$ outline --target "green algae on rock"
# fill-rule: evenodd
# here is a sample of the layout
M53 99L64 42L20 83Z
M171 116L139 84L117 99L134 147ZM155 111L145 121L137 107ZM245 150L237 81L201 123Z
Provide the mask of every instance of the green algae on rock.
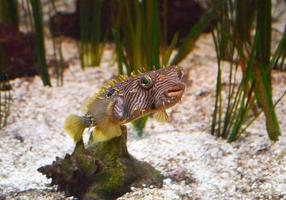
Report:
M51 185L58 185L58 189L64 191L67 196L74 196L80 199L113 199L118 197L131 190L130 187L142 187L142 185L148 186L152 185L158 187L162 187L163 176L148 163L138 160L128 153L126 144L127 140L127 131L125 126L121 126L122 132L121 136L105 142L99 142L85 148L83 144L77 145L74 151L71 155L67 154L64 159L57 158L51 165L47 165L40 168L38 170L52 180Z

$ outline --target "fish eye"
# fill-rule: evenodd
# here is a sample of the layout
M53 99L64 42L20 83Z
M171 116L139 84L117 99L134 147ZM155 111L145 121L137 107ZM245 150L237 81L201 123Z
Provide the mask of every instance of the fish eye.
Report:
M145 76L142 77L140 81L140 84L143 88L148 89L152 86L152 80L150 76L145 75Z
M110 90L109 88L106 94L107 97L111 97L115 92L115 89L114 88L110 88Z

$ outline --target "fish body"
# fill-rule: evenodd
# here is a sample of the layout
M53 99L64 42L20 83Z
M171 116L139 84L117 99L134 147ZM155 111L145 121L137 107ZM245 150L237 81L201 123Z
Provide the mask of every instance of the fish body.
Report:
M130 76L131 77L121 76L117 79L110 81L107 87L103 87L97 94L86 101L83 111L87 114L83 116L70 115L65 122L65 130L73 139L76 143L81 140L85 128L95 127L92 136L92 140L96 142L101 141L106 141L121 135L121 130L120 126L129 122L147 115L154 114L154 117L161 121L167 121L168 117L165 111L168 108L176 104L181 98L184 92L185 86L182 80L183 73L181 68L177 66L171 66L157 70Z

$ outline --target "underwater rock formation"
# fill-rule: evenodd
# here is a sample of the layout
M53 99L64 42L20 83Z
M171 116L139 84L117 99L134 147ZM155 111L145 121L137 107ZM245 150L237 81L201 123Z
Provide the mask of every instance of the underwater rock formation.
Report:
M77 145L74 151L71 155L67 154L64 159L58 158L50 165L45 166L38 169L41 173L52 179L51 185L58 185L58 189L64 191L67 196L74 196L80 199L113 199L118 197L129 191L131 187L142 187L142 185L148 186L152 185L158 187L162 187L163 176L148 163L138 160L128 153L126 144L127 140L127 131L125 126L121 126L123 134L120 136L106 142L101 142L93 144L85 148L83 144Z
M161 0L159 2L159 8L160 22L163 23L164 10L163 8L165 2L167 6L167 40L170 44L173 38L175 33L178 33L180 41L183 40L194 25L210 10L214 7L215 3L210 0L169 0L165 1ZM76 0L76 8L75 12L71 13L67 12L59 12L52 16L49 22L52 35L55 37L64 36L71 37L78 40L80 39L80 22L80 11L79 0ZM111 30L118 18L116 14L118 7L119 7L114 0L106 0L102 1L101 20L101 24L100 28L101 32L101 35L107 35L107 39L111 41L113 37L110 34L106 34ZM206 32L210 32L213 30L216 20L212 20L205 31ZM90 9L94 9L94 1L89 0L85 3L88 3ZM101 38L101 40L106 39L106 38Z
M15 77L33 76L39 73L39 69L36 56L35 44L33 39L34 35L31 33L23 33L19 31L15 26L9 25L0 24L0 52L0 57L2 53L3 59L3 71L7 74L10 79L17 78Z

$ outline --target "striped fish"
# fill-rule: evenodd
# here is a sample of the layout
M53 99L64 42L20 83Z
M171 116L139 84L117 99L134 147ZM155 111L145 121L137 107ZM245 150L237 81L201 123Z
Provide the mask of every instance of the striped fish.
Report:
M68 116L65 122L65 131L71 136L75 143L76 143L82 140L82 136L85 128L95 127L95 128L92 134L92 142L99 142L106 141L121 135L121 130L120 125L125 124L141 117L152 114L157 119L160 121L168 121L168 117L165 110L176 104L181 98L184 92L185 86L182 80L183 73L181 68L177 66L171 66L154 71L151 71L144 73L139 72L129 77L125 76L121 76L115 80L110 81L107 87L103 87L97 94L86 101L84 105L84 109L85 115L81 116L73 115Z

